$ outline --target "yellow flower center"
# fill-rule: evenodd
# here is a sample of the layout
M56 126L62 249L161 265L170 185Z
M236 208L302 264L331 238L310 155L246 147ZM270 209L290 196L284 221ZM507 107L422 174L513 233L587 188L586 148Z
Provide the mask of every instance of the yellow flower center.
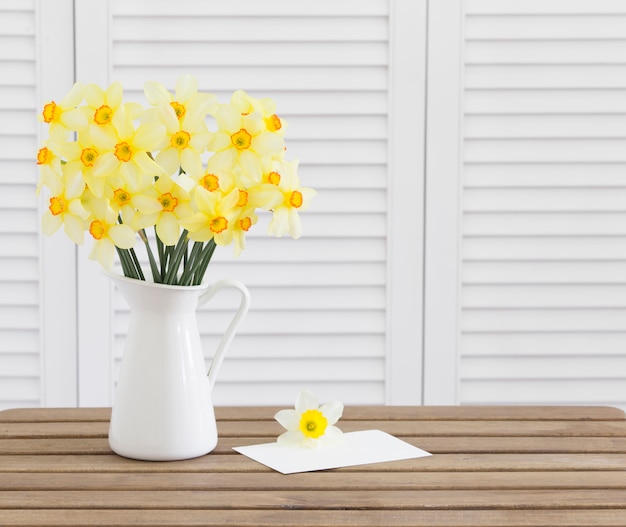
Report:
M50 198L50 202L49 209L52 215L56 216L64 212L66 208L66 202L64 198L55 196Z
M206 174L201 181L201 185L209 191L213 192L219 188L219 177L214 174Z
M126 189L119 188L114 191L113 199L116 204L121 207L129 203L131 199L131 195Z
M50 163L54 157L51 151L46 147L42 147L38 152L37 157L37 164L41 165Z
M178 102L174 101L173 100L170 104L170 105L174 110L177 117L179 121L182 120L186 113L186 109L184 105Z
M94 116L94 120L97 124L102 125L109 123L112 119L113 113L112 109L106 105L102 105L95 111Z
M190 140L190 134L185 131L178 131L171 136L170 142L171 146L180 150L187 148L189 144Z
M53 121L57 120L60 115L60 110L54 101L52 101L44 105L44 108L42 113L44 122L49 123L53 122Z
M228 220L222 216L215 218L210 222L209 227L212 232L218 234L224 231L228 226Z
M101 240L104 236L106 232L106 228L104 224L99 220L95 220L90 223L89 231L93 238L97 240Z
M289 198L289 203L292 207L297 208L301 207L303 203L303 197L300 191L294 190L291 194Z
M231 135L231 142L238 150L242 150L250 148L252 136L244 129L240 129L239 131Z
M122 142L115 145L114 156L119 160L123 162L127 162L131 160L132 156L132 150L130 146L127 142Z
M313 438L319 438L324 434L328 424L326 417L318 410L306 410L301 416L299 426L300 430L306 437Z
M282 126L282 123L279 117L275 114L274 114L269 117L265 119L266 126L269 131L274 132L280 130Z
M239 220L239 228L242 230L247 232L251 227L252 225L252 221L250 217L246 217Z
M248 202L248 197L249 195L247 191L239 189L239 196L237 204L237 206L242 207L244 207Z
M270 172L267 176L267 182L274 185L279 185L281 178L280 174L276 172Z
M83 164L88 167L92 167L95 161L98 156L98 152L92 148L83 149L81 154L80 159Z
M160 195L158 199L162 207L163 211L167 212L171 212L175 209L178 204L178 199L168 192Z

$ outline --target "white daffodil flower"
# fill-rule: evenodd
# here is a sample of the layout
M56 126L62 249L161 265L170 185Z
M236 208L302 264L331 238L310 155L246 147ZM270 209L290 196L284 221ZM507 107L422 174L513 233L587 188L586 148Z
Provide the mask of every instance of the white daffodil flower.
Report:
M316 447L324 443L332 443L338 441L342 435L342 431L334 425L342 416L343 404L336 401L320 406L317 396L309 390L302 390L298 396L295 405L295 410L290 409L280 410L274 417L287 431L279 436L277 440L278 444L295 446Z

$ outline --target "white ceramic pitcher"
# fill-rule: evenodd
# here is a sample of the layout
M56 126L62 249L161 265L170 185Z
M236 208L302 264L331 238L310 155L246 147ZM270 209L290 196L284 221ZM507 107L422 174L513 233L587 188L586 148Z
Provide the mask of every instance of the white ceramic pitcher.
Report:
M109 431L109 445L116 454L135 459L161 461L186 459L201 456L213 450L217 443L217 432L211 393L226 351L242 319L248 310L250 299L248 289L237 280L224 279L210 286L175 286L152 283L109 274L130 306L131 315L120 373L117 383ZM237 289L241 294L241 303L219 345L207 374L197 325L196 308L206 303L220 290L228 287Z

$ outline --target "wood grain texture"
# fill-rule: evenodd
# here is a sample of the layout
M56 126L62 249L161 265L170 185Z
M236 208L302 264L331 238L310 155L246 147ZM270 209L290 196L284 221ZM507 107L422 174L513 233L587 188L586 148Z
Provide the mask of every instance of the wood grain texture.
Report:
M281 429L272 417L278 409L271 407L217 408L219 444L211 454L191 460L159 463L130 460L114 455L108 447L107 436L110 409L29 409L0 412L0 525L25 526L190 526L194 525L273 526L479 526L599 526L626 525L626 420L622 410L598 407L348 407L339 425L345 430L381 429L435 454L430 457L285 476L231 450L235 446L274 441Z

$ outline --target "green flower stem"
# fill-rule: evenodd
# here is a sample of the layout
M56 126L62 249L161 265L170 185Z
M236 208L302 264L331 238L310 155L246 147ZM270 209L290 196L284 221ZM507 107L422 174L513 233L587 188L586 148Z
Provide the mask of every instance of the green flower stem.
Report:
M193 285L199 285L202 281L202 279L210 262L211 258L216 247L216 243L212 237L203 249L200 259L199 263L196 267L194 274L193 281Z
M136 279L141 280L146 280L139 266L138 260L136 260L136 256L127 249L121 249L116 247L116 248L120 261L125 276Z
M159 283L163 279L159 271L158 266L153 253L148 239L144 229L139 230L139 235L144 244L145 245L151 269L153 280L155 283Z
M159 282L165 277L166 271L166 256L165 247L161 240L156 231L156 225L155 228L155 233L157 245L158 258L160 265L160 275L161 279Z
M169 257L168 262L169 268L164 279L164 283L173 285L177 285L177 275L183 256L186 252L189 240L187 236L188 231L184 230L180 237L176 246L175 247L169 246L167 249L167 253Z
M141 280L145 281L145 277L142 270L141 266L135 251L133 247L129 251L131 259L132 259L133 266L136 271L139 278Z
M189 255L184 264L183 272L181 276L179 281L179 285L183 285L187 286L191 285L196 262L202 250L204 244L201 242L195 242L191 251Z

